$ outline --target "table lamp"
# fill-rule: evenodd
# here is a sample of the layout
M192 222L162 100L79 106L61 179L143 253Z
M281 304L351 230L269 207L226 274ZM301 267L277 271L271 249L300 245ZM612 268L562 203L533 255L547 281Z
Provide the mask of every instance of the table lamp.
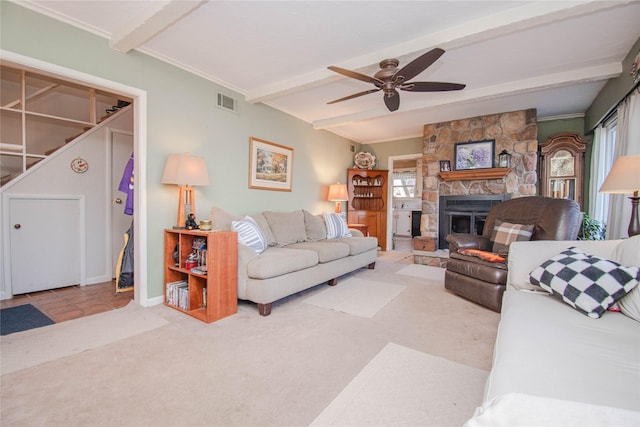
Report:
M599 192L617 194L628 194L632 192L633 196L628 198L631 200L632 207L630 223L628 229L629 238L630 237L640 234L640 221L638 217L638 206L640 203L639 191L640 193L640 155L635 156L623 156L616 159L613 166L599 190Z
M329 188L328 197L328 201L336 202L335 208L335 212L338 213L342 212L342 201L348 201L347 189L345 184L336 183L338 184L331 184Z
M164 184L174 184L180 186L177 219L177 224L175 228L181 229L185 227L185 223L188 215L196 212L193 186L208 185L209 181L208 175L204 158L191 156L187 153L182 154L170 154L167 159L164 170L161 182Z

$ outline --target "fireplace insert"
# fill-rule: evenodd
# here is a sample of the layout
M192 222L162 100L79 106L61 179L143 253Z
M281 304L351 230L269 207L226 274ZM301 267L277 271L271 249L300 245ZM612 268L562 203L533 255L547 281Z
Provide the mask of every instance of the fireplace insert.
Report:
M490 210L494 205L510 198L508 194L500 195L462 195L440 196L439 200L438 249L448 249L448 244L446 241L446 236L451 233L462 233L482 235L485 221Z

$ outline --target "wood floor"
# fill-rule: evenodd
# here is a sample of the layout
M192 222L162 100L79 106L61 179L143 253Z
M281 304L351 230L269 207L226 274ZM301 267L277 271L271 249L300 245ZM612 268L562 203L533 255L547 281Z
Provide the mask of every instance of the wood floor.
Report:
M27 304L31 304L57 323L119 308L126 306L134 297L133 290L119 293L115 293L115 280L99 284L83 286L73 286L37 292L15 296L14 298L0 301L0 308L4 308Z

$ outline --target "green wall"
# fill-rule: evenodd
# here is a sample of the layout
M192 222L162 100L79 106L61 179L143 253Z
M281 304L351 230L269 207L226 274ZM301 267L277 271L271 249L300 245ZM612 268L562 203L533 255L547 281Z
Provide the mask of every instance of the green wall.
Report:
M640 51L640 38L638 38L623 61L623 67L622 74L618 77L609 80L586 112L585 128L585 132L591 132L597 125L609 112L613 108L623 99L634 86L633 80L630 74L631 66L635 57Z
M12 3L0 0L0 45L2 49L145 90L148 98L147 180L148 290L149 299L163 294L163 229L175 224L177 188L159 183L167 154L186 152L206 159L211 186L196 188L197 217L207 217L211 205L218 205L233 213L252 213L267 210L291 210L303 208L316 212L333 210L333 203L325 201L328 184L346 180L346 171L353 163L348 140L327 132L313 130L311 125L262 104L248 104L243 102L244 97L197 76L138 52L121 53L109 48L108 40L39 14ZM293 191L287 192L248 189L249 140L251 136L294 148L293 175ZM215 105L217 89L241 101L238 114L222 110Z
M389 165L388 158L391 156L407 155L412 154L421 154L423 151L423 137L417 137L414 138L371 144L363 144L360 151L371 152L376 156L376 169L389 170Z
M574 132L584 137L584 125L585 121L583 116L576 118L549 120L538 121L538 142L542 143L550 136L556 133L563 132Z

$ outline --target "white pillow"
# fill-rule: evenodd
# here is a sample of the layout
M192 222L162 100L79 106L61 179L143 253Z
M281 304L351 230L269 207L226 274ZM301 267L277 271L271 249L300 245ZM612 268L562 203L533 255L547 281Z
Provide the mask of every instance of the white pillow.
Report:
M613 255L614 260L620 264L632 266L640 266L640 235L638 235L624 240L615 248ZM620 300L618 302L621 312L627 316L639 322L640 322L640 287L636 286L632 291Z
M331 239L343 237L352 237L345 220L340 214L336 213L323 213L324 218L327 230L327 239Z
M257 224L254 219L246 215L242 220L236 221L232 221L232 230L238 232L238 239L240 243L253 249L259 254L265 250L267 246L266 238Z

